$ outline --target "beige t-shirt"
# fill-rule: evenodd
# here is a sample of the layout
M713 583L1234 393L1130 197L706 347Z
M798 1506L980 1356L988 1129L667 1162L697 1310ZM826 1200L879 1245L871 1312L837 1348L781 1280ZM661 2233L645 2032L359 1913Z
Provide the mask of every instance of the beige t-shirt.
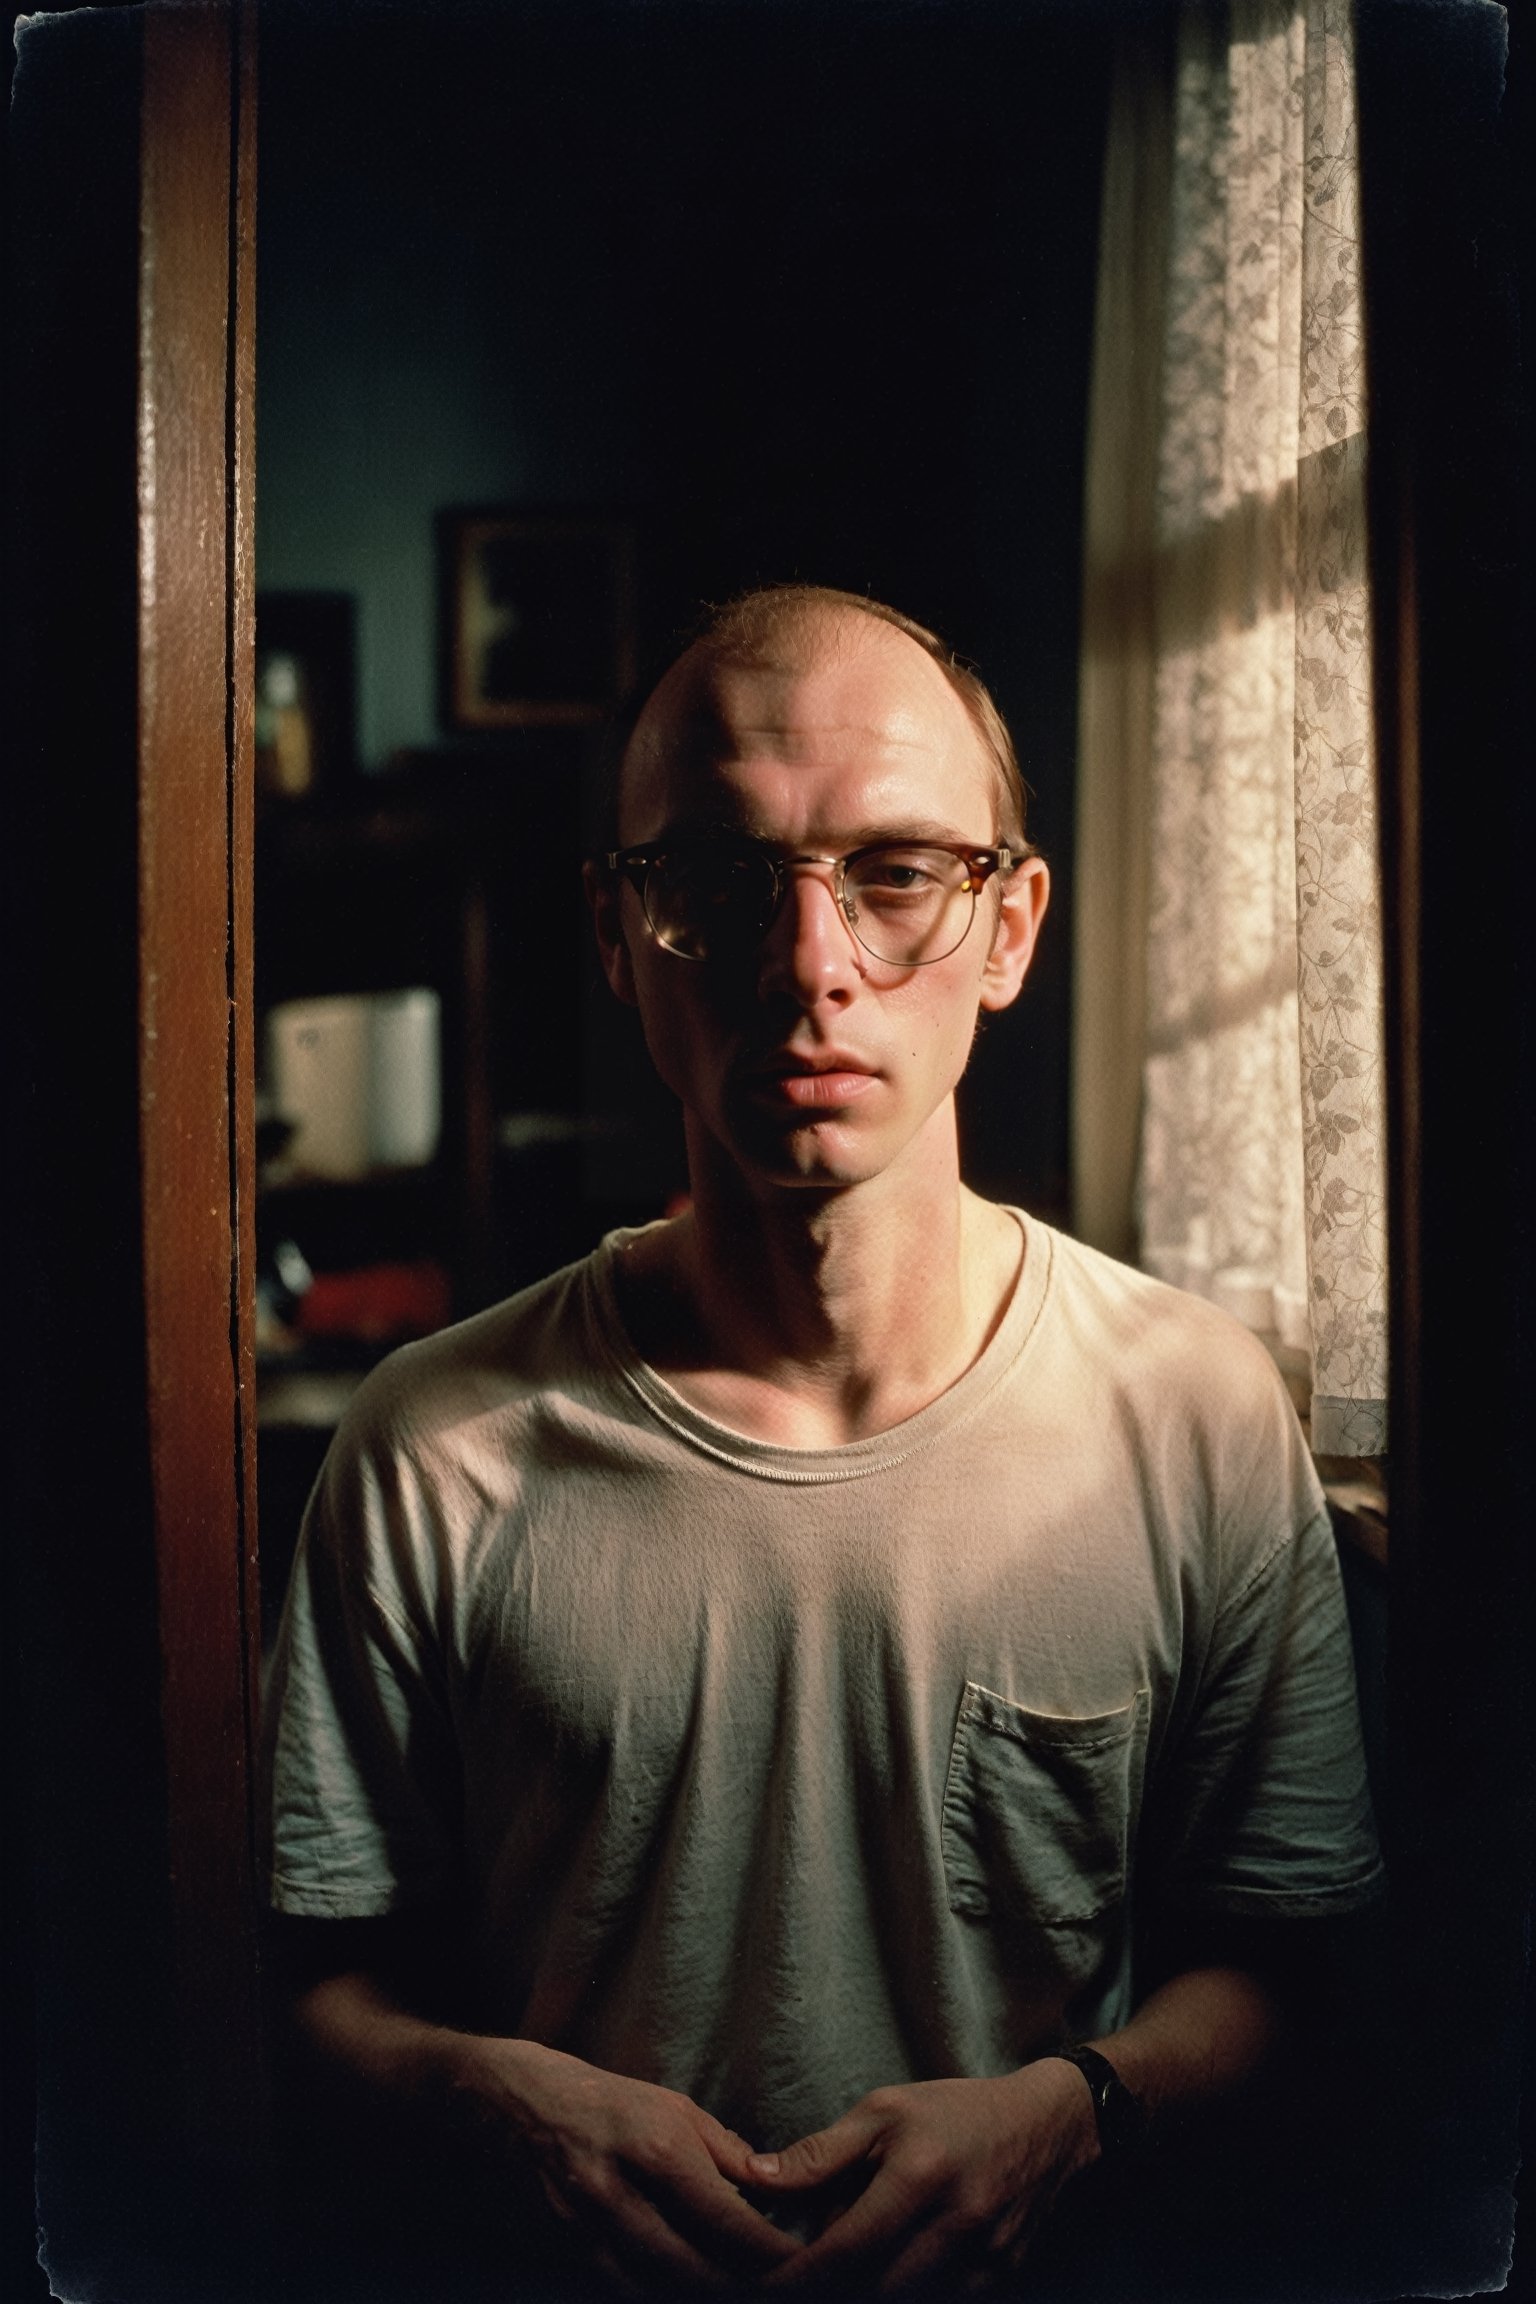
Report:
M288 1913L355 1917L445 1899L471 1915L476 2020L684 2090L766 2148L825 2124L871 2087L915 2077L998 2073L1066 2038L1102 2034L1130 2013L1132 1899L1176 1898L1195 1910L1268 1915L1332 1913L1367 1899L1379 1879L1337 1562L1310 1459L1268 1355L1225 1316L1021 1216L1027 1248L1016 1295L986 1352L942 1398L885 1434L827 1451L792 1450L738 1436L696 1413L632 1352L611 1290L613 1244L499 1307L394 1356L365 1385L328 1458L305 1526L269 1696L274 1794L271 1896Z

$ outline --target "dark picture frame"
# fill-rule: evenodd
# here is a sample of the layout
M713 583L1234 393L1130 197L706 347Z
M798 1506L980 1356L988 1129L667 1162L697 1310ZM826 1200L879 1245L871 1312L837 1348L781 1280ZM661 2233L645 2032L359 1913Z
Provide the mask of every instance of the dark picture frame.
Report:
M635 679L635 533L631 522L611 516L484 507L448 510L439 516L441 713L447 730L462 733L602 721Z

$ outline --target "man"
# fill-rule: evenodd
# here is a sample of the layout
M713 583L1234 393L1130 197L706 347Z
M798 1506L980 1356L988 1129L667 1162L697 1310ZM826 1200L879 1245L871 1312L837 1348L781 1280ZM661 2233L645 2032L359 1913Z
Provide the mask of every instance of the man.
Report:
M900 2291L1012 2268L1057 2191L1141 2127L1233 2089L1260 2061L1279 2023L1271 1951L1297 1923L1365 1901L1377 1879L1336 1564L1309 1459L1263 1349L1210 1308L1120 1268L961 1185L953 1097L979 1018L1019 995L1047 904L1047 867L1025 844L1019 771L995 708L928 633L871 602L799 587L754 595L719 615L644 706L621 767L615 846L588 870L601 961L685 1114L692 1207L388 1364L370 1381L319 1482L275 1670L275 1905L327 1925L295 2000L300 2031L323 2068L429 2125L464 2109L615 2278L674 2292L718 2283ZM411 1953L425 1926L455 1928L460 1950Z

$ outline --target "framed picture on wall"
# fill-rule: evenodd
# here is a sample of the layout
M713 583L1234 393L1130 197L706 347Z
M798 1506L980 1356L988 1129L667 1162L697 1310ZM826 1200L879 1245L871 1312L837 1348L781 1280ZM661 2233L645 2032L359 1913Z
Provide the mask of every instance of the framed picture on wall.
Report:
M631 523L598 515L533 513L495 508L447 511L438 517L442 600L442 701L444 722L450 730L462 732L600 721L633 683L635 660L635 538Z

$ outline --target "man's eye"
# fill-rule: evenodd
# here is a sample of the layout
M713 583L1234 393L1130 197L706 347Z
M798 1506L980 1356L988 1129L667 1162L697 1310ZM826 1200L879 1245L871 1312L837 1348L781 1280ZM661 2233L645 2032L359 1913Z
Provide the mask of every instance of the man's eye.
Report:
M704 860L696 875L697 885L715 901L727 901L734 897L753 895L760 887L763 876L762 866L754 859L735 854Z
M942 889L948 877L944 868L951 863L949 858L893 851L864 859L852 876L859 891L870 896L932 893Z
M730 911L741 905L757 905L761 900L764 871L761 861L739 851L697 852L672 858L666 872L666 884L669 895L698 909Z

